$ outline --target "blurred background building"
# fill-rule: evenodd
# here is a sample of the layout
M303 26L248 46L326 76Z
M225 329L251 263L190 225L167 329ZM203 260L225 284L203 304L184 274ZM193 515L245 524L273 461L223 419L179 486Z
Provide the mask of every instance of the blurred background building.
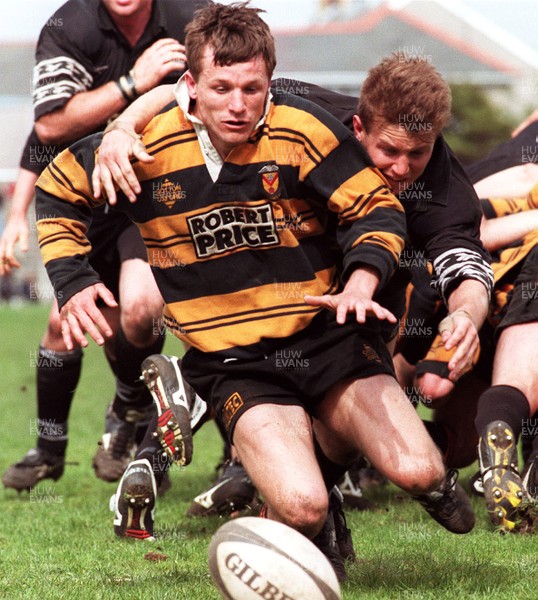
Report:
M502 90L510 100L506 107L533 103L536 90L531 81L538 75L538 53L535 49L538 39L534 31L528 38L521 34L517 22L515 31L511 31L491 17L502 7L504 11L519 12L521 20L532 21L538 18L538 2L521 3L516 0L501 3L487 0L460 2L456 0L389 0L381 2L350 0L319 0L318 19L302 28L276 32L279 71L285 76L302 79L351 93L357 93L368 69L382 58L396 51L432 62L450 83L468 83L481 86L488 90ZM518 10L519 4L527 4L532 13Z
M493 145L508 135L512 125L537 106L538 72L537 0L253 0L251 4L267 10L265 17L275 33L278 62L276 75L318 84L346 93L357 95L368 70L382 58L396 51L432 62L452 86L454 99L454 122L446 137L465 163L486 154ZM2 0L0 7L0 181L0 193L3 199L0 209L0 232L4 227L6 207L16 175L20 154L32 123L31 84L35 45L39 31L64 0ZM24 258L24 267L13 282L16 289L46 280L34 243L30 256ZM49 20L49 26L63 26ZM46 284L37 283L32 290Z

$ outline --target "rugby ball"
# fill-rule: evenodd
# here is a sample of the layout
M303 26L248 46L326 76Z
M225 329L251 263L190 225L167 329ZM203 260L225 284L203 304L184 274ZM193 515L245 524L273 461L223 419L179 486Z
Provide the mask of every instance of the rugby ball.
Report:
M327 558L312 542L294 529L273 520L255 517L242 517L230 521L219 528L213 536L209 548L208 558L210 573L223 598L227 600L260 600L260 598L269 598L277 600L340 600L341 596L339 584L335 573Z

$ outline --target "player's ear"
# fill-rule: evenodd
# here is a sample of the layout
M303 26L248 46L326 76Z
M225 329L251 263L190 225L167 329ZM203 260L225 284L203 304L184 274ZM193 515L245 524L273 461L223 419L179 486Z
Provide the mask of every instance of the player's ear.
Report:
M364 132L365 131L361 120L359 116L360 115L354 115L353 118L353 126L355 137L360 141L362 141L362 139Z
M185 81L190 97L193 101L197 99L197 85L195 80L190 70L188 70L184 75Z

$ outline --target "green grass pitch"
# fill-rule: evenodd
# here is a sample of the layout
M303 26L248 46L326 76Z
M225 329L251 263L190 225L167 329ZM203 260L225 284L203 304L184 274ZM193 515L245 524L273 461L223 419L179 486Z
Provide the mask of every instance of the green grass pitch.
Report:
M85 352L83 372L70 415L68 461L73 462L59 481L44 480L31 494L2 489L0 508L0 599L107 599L212 600L220 597L209 576L207 565L207 548L212 535L224 521L218 518L204 519L185 518L185 512L192 498L207 486L222 452L214 424L205 425L196 436L194 462L186 468L171 471L172 489L157 503L156 530L160 536L155 542L123 541L114 536L108 501L116 486L96 479L90 463L103 428L105 409L113 395L113 380L101 349L93 344ZM341 588L344 600L373 599L499 599L538 600L538 537L534 535L500 535L494 532L486 517L483 501L473 497L478 522L474 532L460 537L444 531L420 507L397 489L389 486L371 496L377 506L372 512L347 512L358 558L357 563L348 567L349 581ZM15 307L1 305L0 310L1 345L0 438L1 442L0 471L19 459L35 443L35 355L46 321L48 307L35 305ZM179 343L169 336L165 348L171 354L179 351ZM463 482L475 471L473 466L460 474ZM147 552L159 554L164 560L148 560Z

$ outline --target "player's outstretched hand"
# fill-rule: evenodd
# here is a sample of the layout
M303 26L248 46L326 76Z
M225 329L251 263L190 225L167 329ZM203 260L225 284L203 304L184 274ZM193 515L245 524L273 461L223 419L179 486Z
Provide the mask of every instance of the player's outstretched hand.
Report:
M316 296L306 295L303 300L308 304L314 306L320 306L336 312L336 319L339 324L345 324L348 313L355 313L357 322L364 323L367 316L373 316L381 320L386 320L392 323L396 323L397 319L389 310L383 307L378 303L368 298L362 298L345 291L339 294Z
M133 169L130 159L135 158L142 162L151 163L155 159L147 153L146 147L130 125L121 121L116 121L108 126L99 149L94 170L92 174L92 184L94 196L100 199L102 192L108 198L108 202L113 205L117 203L116 186L126 195L130 202L135 202L137 195L141 192L140 184Z
M439 332L443 342L447 351L457 347L456 351L450 360L448 366L450 372L449 379L454 382L458 380L461 376L472 369L475 356L479 346L479 341L478 332L474 323L469 314L463 310L456 310L443 319L439 325Z
M355 313L357 322L364 323L367 316L373 316L381 320L386 320L392 323L396 323L397 319L391 312L376 302L372 298L379 283L379 276L374 268L364 266L353 271L349 277L342 292L337 294L317 296L306 295L304 299L307 304L326 308L336 313L336 319L339 324L345 324L348 313Z
M108 306L113 308L118 306L113 294L101 282L88 287L73 295L62 307L60 311L61 330L63 339L68 350L72 350L74 346L73 340L82 347L87 347L88 343L84 333L89 334L98 345L103 345L106 338L112 337L113 331L103 314L97 306L97 300L101 299Z

